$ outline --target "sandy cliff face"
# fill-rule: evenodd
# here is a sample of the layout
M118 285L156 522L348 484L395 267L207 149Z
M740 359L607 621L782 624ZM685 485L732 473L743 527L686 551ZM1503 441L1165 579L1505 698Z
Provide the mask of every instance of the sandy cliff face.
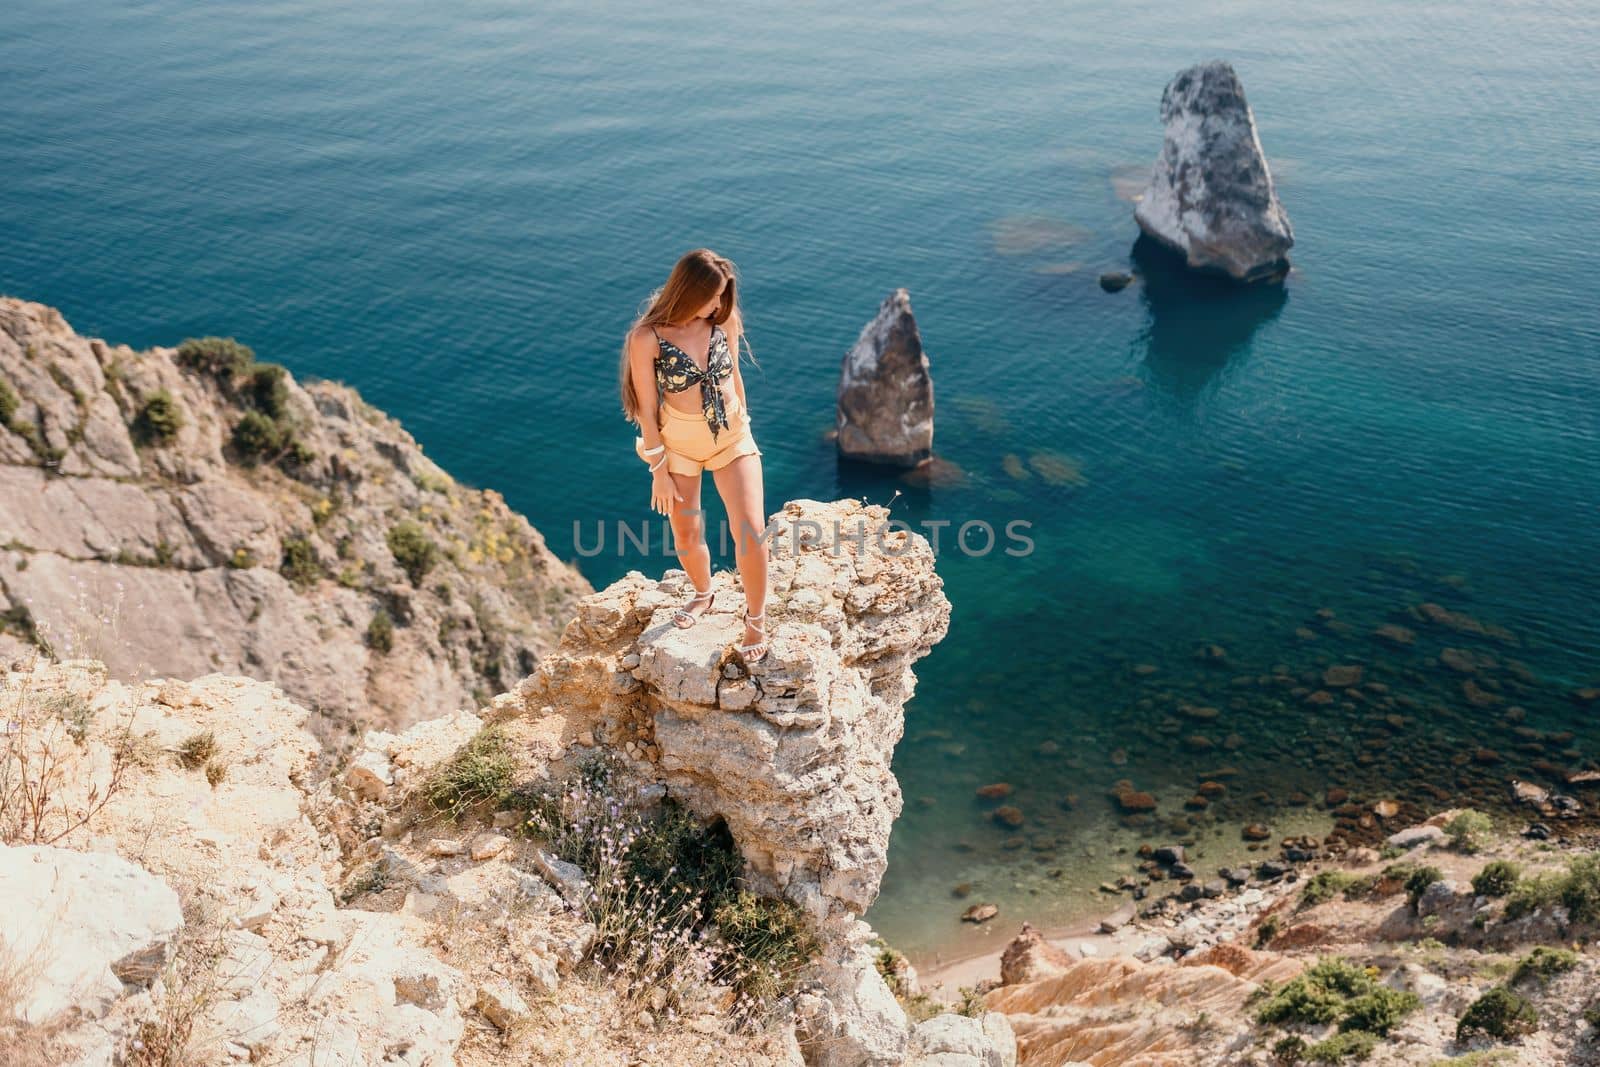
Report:
M497 493L463 488L427 458L409 434L343 384L296 381L281 369L241 366L164 347L141 352L78 335L52 307L0 297L0 656L42 637L64 654L101 658L117 677L132 677L142 669L178 677L232 671L276 682L317 714L316 728L384 723L401 725L486 700L532 670L588 586Z

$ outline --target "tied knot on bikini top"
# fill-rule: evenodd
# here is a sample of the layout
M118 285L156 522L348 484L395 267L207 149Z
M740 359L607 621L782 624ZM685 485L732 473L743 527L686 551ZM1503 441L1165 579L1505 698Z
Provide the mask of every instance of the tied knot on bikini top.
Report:
M708 346L707 366L703 371L685 351L659 335L652 326L660 348L654 366L658 387L666 392L681 392L696 384L700 385L702 410L715 441L720 428L729 427L720 384L733 373L731 353L719 324L713 324Z

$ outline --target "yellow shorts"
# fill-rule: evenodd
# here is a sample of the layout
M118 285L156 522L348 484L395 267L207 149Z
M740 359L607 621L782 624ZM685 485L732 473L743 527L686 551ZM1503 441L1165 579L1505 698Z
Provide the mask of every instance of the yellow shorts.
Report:
M747 410L735 394L726 406L729 427L721 429L714 441L709 424L700 412L684 412L662 400L658 406L661 442L666 447L667 470L672 474L697 475L703 470L717 470L742 455L762 455L754 439ZM640 451L640 439L636 439L636 451Z

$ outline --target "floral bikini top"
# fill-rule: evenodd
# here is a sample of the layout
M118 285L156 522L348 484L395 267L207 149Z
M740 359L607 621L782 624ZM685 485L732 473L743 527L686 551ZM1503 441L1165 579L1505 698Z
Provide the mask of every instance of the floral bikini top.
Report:
M715 442L720 428L729 427L720 384L733 373L733 364L730 350L720 324L713 324L709 345L707 367L703 372L685 351L655 333L660 349L654 364L657 386L666 392L681 392L698 383L700 387L702 408Z

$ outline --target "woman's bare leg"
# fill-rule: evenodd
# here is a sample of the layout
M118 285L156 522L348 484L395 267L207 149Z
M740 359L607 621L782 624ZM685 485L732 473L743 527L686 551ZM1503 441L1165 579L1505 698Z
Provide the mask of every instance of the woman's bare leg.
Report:
M745 455L712 472L715 483L724 503L734 536L736 562L744 589L749 614L759 615L764 611L768 580L768 542L762 537L766 524L761 456ZM752 644L761 639L761 634L747 623L742 644Z
M704 516L701 504L701 474L683 475L668 472L682 500L673 500L670 522L677 558L697 591L709 590L711 580L710 554L704 535ZM708 606L703 598L700 602L686 608L689 614L698 615Z

